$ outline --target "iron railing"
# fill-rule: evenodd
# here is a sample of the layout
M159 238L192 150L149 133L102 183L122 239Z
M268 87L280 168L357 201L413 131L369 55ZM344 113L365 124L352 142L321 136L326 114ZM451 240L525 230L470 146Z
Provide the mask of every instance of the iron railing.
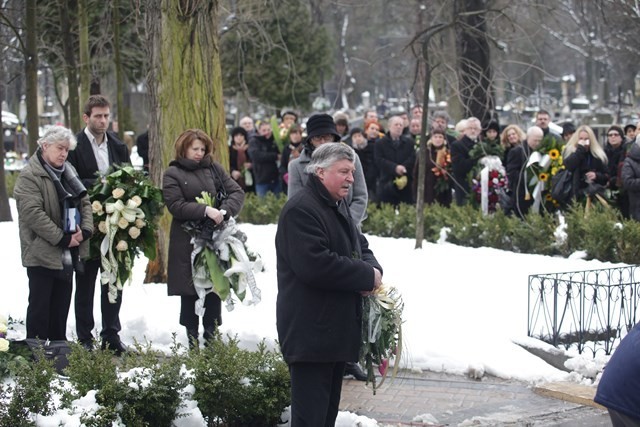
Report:
M624 335L635 325L639 306L640 266L630 266L593 270L546 274L529 275L528 318L528 336L540 339L555 346L576 347L580 355L586 350L592 351L594 357L600 351L604 351L606 355L610 355Z

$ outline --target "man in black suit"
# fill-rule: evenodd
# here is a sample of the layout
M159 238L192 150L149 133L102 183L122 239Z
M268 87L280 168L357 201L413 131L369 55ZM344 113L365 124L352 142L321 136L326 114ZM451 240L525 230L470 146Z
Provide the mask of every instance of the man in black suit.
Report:
M110 172L113 164L131 163L128 148L115 134L107 131L110 117L110 103L103 95L91 95L85 105L83 113L83 120L86 125L85 129L76 135L78 143L75 150L69 152L68 161L75 167L82 182L87 188L91 188L99 176L104 176ZM93 306L96 279L100 266L100 258L85 260L85 273L76 273L75 311L76 317L76 331L79 342L88 349L93 348L93 338L92 331L94 327ZM120 355L127 350L120 340L119 333L121 329L119 314L122 298L122 291L118 291L118 295L115 303L110 303L108 299L108 285L101 285L101 300L102 330L100 334L102 341L102 348L112 350L116 355Z

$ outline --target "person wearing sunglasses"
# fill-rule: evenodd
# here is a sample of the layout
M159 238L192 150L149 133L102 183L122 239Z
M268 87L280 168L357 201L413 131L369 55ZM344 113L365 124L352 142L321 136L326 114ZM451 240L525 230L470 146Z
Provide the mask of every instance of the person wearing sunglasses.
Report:
M613 125L607 130L607 140L604 149L608 159L608 170L609 176L608 187L611 191L613 201L625 218L629 217L629 210L628 195L622 187L621 178L620 174L625 157L628 150L629 144L625 139L625 135L621 126Z

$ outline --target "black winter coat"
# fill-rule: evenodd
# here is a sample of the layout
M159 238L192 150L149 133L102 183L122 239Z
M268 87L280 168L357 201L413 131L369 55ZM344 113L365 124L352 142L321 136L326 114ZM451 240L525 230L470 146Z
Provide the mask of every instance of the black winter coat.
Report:
M577 145L576 151L565 157L564 162L566 168L573 173L572 198L583 198L588 187L585 177L586 172L592 171L596 173L595 183L605 187L610 177L609 176L606 164L598 158L593 156L588 149L581 145Z
M395 146L388 134L375 142L374 147L374 156L375 162L378 172L378 179L377 188L379 201L385 203L390 203L394 204L405 203L411 204L413 202L412 187L413 168L415 163L415 151L413 139L403 135L399 138L399 145ZM395 169L399 165L403 165L407 171L406 175L408 180L407 186L400 190L394 185L394 180L397 176Z
M202 190L208 192L214 197L223 183L228 196L217 209L223 209L227 211L228 215L235 216L240 212L244 199L244 193L240 187L225 171L220 164L211 161L210 157L206 157L198 163L192 160L182 159L171 161L163 177L163 194L166 207L173 216L171 224L168 258L168 295L196 295L195 289L193 285L191 265L191 255L193 248L189 234L183 229L182 224L186 221L196 221L204 219L206 205L196 202L195 197L201 197ZM212 172L211 167L215 168L216 174Z
M249 142L249 156L252 161L255 184L266 184L275 183L279 179L278 160L279 151L272 137L268 139L262 136L254 136Z
M624 161L621 173L621 177L623 188L627 190L629 199L629 213L632 218L640 222L640 146L634 143L631 147Z
M278 291L276 311L278 336L284 360L288 363L303 362L341 362L358 360L361 340L362 314L362 298L359 292L372 290L374 283L374 267L382 270L368 246L367 240L358 230L344 201L333 202L322 184L315 175L311 175L303 191L296 193L286 204L280 214L276 237Z
M468 177L469 172L471 171L476 164L476 159L472 159L469 154L476 142L465 136L451 144L451 150L452 173L454 180L454 188L456 191L456 199L460 204L460 201L465 199L470 191L470 183Z
M526 214L533 203L533 198L526 200L527 185L532 176L525 175L527 161L531 155L532 151L526 141L509 149L506 162L505 168L507 176L511 201L510 206L505 207L508 213L512 211L521 218Z
M97 178L98 167L91 143L83 130L76 135L77 143L76 149L69 152L67 161L73 165L76 170L81 181L88 190L92 187ZM128 148L123 142L118 139L116 135L111 132L107 132L107 144L109 156L109 165L131 163Z

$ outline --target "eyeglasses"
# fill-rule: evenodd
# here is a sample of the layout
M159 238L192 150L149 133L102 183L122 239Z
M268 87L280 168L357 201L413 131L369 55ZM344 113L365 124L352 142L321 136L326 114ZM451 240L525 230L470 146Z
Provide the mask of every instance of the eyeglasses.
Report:
M321 142L319 141L328 142L333 142L336 140L335 139L334 135L328 134L324 135L316 136L312 137L313 142L314 141L316 141Z
M606 135L609 137L620 136L620 134L618 133L610 133Z

